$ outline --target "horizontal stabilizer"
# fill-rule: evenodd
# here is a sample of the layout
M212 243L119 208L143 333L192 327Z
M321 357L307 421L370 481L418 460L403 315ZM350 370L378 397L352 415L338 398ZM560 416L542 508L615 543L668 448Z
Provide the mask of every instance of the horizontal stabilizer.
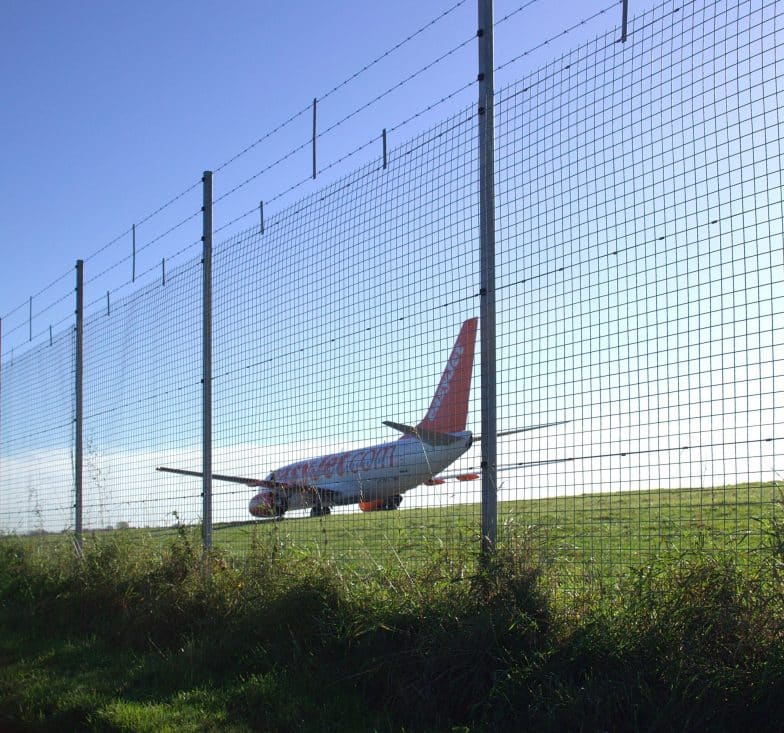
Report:
M411 426L406 425L390 421L384 421L383 424L409 436L414 437L430 445L435 446L451 445L461 440L461 437L424 428Z

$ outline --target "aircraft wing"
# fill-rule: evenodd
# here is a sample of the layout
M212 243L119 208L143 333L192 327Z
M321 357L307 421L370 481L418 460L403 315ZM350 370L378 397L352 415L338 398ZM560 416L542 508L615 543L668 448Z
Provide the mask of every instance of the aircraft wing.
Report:
M443 483L450 480L467 481L479 479L481 475L481 467L471 467L459 473L441 474L426 482L429 486ZM497 472L508 471L522 468L568 462L573 461L574 458L569 457L567 458L547 459L535 461L530 461L500 466L496 469Z
M566 457L568 458L547 459L535 461L530 461L504 465L497 468L497 472L514 470L519 468L523 468L569 462L576 460L572 457Z
M458 473L440 474L425 482L426 485L439 485L451 480L466 481L477 480L481 475L481 467L472 467ZM520 468L566 462L573 460L572 458L560 458L511 464L498 467L495 471L506 471ZM504 431L498 432L497 437L516 434L569 423L570 421L564 420L540 424ZM482 435L474 435L474 445L478 445ZM386 424L396 428L406 427L387 422Z
M214 480L230 482L241 484L254 488L264 488L278 491L284 494L304 493L311 494L317 493L326 499L335 497L340 493L329 486L318 486L311 484L297 484L261 479L257 479L231 475L211 474ZM195 477L203 477L202 472L166 467L156 467L157 471Z
M501 437L545 428L569 423L571 421L565 420L559 421L546 423L509 430L497 432L497 437ZM476 443L481 440L481 435L474 435L474 442Z
M212 474L212 479L217 480L243 484L250 487L257 487L273 489L290 489L295 487L289 484L262 479L256 479L230 475ZM200 472L167 467L156 467L157 471L195 477L203 477L204 473Z

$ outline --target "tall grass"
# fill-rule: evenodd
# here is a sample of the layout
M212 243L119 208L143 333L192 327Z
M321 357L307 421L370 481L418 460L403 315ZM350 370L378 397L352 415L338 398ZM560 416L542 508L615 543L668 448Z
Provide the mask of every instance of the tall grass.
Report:
M65 726L114 730L161 729L167 721L181 730L522 730L779 730L784 716L784 589L781 571L784 526L774 517L766 526L764 548L742 564L697 542L685 550L670 550L629 575L613 591L567 596L520 539L480 568L469 554L434 552L430 561L408 571L402 563L360 568L257 541L243 559L217 552L203 556L196 533L182 527L165 547L120 532L86 538L83 559L60 548L3 538L0 544L0 655L7 670L0 675L0 715L20 729L56 730ZM113 678L76 687L28 684L37 675L74 668L74 648L82 650L83 668L111 668Z

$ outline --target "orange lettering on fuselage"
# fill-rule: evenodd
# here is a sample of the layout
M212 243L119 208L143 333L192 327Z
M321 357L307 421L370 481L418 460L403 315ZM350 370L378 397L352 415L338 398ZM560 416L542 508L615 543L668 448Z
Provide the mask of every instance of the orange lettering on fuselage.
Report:
M307 483L330 478L334 476L345 476L381 468L388 468L394 465L395 445L385 445L337 454L333 454L310 461L305 461L283 467L274 473L276 480L284 482L297 483L295 482Z

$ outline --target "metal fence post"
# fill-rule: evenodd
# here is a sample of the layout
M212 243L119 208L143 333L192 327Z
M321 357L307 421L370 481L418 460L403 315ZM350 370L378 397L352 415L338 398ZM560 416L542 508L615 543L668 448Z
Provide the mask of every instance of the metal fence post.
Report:
M495 202L494 179L494 131L493 98L494 91L493 0L478 0L479 85L478 119L479 135L480 251L481 270L480 307L481 341L481 419L482 515L482 555L485 559L495 549L497 529L497 429L496 406L496 315L495 292Z
M83 321L84 301L83 278L83 260L77 260L76 265L75 360L75 430L74 445L75 455L74 459L75 473L75 545L78 553L81 557L83 550L82 534L83 530Z
M317 99L314 97L312 108L312 177L315 181L317 174L316 146L317 134Z
M627 39L628 17L628 0L622 0L622 28L620 42L625 43Z
M202 509L203 519L202 531L204 551L209 550L212 546L212 235L213 231L212 216L212 171L205 171L203 175L203 237L203 333L202 367L203 371L202 410L202 459L203 487L202 491L203 505Z

